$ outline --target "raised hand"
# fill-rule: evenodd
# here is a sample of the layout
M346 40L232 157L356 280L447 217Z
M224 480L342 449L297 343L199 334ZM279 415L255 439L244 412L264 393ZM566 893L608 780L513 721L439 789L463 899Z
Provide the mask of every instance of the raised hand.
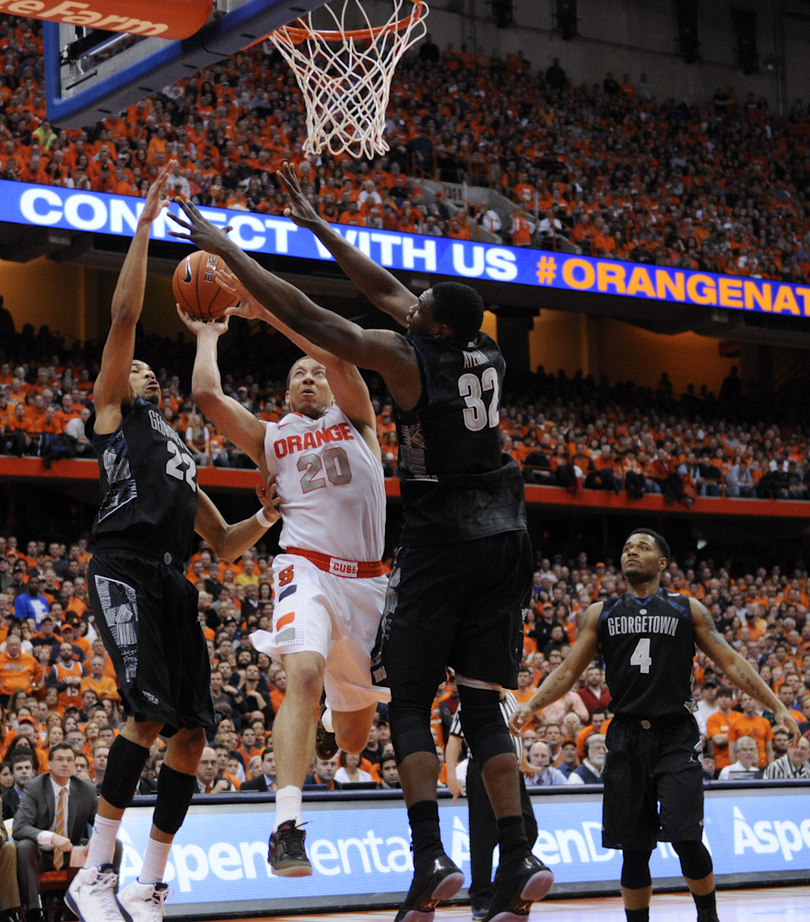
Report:
M286 160L277 172L277 176L285 190L289 194L291 201L291 209L285 209L285 215L289 216L296 225L312 230L323 222L302 191L299 184L294 165Z
M218 285L227 292L239 298L239 304L226 310L226 316L237 316L247 319L266 319L266 309L259 304L242 283L227 267L218 267L215 273L215 279Z
M219 319L208 321L199 320L185 313L177 302L176 307L178 315L189 330L197 336L203 333L215 334L219 336L227 332L229 320L227 316L223 319Z
M144 207L139 220L143 222L151 222L156 219L164 207L168 207L170 203L169 199L162 198L167 182L172 171L177 164L177 160L170 160L160 172L149 188Z
M263 484L256 484L256 494L263 507L266 518L274 522L281 517L282 509L281 511L282 502L281 497L277 493L276 475L274 474L269 477L266 486Z
M213 254L223 256L227 247L228 240L226 234L232 228L228 227L223 229L215 227L212 223L205 219L193 203L174 197L173 201L181 208L188 220L184 220L170 212L168 217L187 232L169 231L170 235L193 242L200 249Z

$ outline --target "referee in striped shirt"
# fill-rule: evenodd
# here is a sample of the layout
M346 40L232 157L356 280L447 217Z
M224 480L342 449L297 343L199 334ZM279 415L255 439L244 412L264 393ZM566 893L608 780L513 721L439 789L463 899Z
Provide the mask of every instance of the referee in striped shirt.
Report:
M810 780L810 740L806 737L801 737L797 745L780 758L769 765L764 772L764 779L799 779Z
M485 918L494 891L492 876L492 858L498 835L496 819L483 782L480 767L471 756L467 763L466 786L469 814L469 837L471 870L469 891L473 922ZM458 763L463 737L460 718L460 704L454 715L445 752L447 767L448 786L454 795L454 801L460 792L460 787L455 778L455 768ZM531 849L537 837L537 825L522 772L519 773L522 810L527 838ZM500 704L501 715L507 725L512 714L519 709L520 705L512 692L502 689ZM519 765L522 761L523 747L521 739L512 738Z

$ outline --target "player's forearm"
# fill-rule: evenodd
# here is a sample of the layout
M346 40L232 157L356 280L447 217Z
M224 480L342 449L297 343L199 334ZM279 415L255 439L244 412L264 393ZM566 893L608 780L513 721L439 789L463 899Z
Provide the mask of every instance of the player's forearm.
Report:
M129 248L117 282L111 305L111 314L113 323L127 322L134 325L140 317L142 311L147 271L147 262L151 222L140 221Z
M727 657L725 662L718 663L732 683L742 691L750 695L759 703L776 714L782 706L781 701L762 679L753 667L734 650L733 656Z
M216 556L228 563L235 561L247 550L251 548L265 536L268 527L261 524L254 515L237 523L227 526L219 533L213 546Z
M358 353L356 332L362 332L356 325L333 313L318 306L297 288L265 270L254 260L241 251L231 240L223 238L220 252L230 269L258 303L265 307L282 323L314 345L352 364L362 364Z
M346 274L364 295L381 310L389 314L401 324L405 326L408 310L417 300L413 294L387 270L377 264L357 247L350 243L328 223L323 221L313 231L321 242L329 251Z
M204 410L209 418L213 418L206 408L206 404L210 405L225 397L221 385L221 379L217 361L217 345L219 337L214 334L203 332L197 337L197 348L192 375L192 400Z
M549 674L529 700L526 705L534 714L563 697L573 686L578 676L566 667L564 662Z

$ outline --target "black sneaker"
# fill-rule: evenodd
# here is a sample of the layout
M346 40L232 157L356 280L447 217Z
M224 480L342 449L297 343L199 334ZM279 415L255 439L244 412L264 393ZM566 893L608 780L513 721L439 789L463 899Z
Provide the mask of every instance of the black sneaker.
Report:
M523 922L528 918L532 903L543 899L550 889L554 880L552 872L538 859L532 854L506 869L500 869L496 877L496 891L484 922Z
M476 907L474 905L471 909L471 914L472 922L483 922L489 910L488 906L480 907Z
M719 922L716 907L710 908L697 909L697 922Z
M442 854L431 862L423 872L415 873L411 887L393 922L432 922L436 905L441 901L453 897L464 884L464 875L447 855Z
M312 875L312 866L307 856L304 844L306 833L300 826L296 826L295 820L288 820L280 825L271 835L269 842L268 862L274 875L295 877Z
M330 732L325 729L321 721L326 705L321 705L321 718L317 724L315 750L318 758L324 761L329 761L336 755L339 749L334 732Z

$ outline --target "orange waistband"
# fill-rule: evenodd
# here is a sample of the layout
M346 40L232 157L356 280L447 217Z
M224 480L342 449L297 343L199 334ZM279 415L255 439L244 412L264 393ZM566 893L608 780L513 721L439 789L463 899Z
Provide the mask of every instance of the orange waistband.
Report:
M301 556L307 559L324 572L344 578L368 578L382 576L385 572L381 561L357 561L347 560L309 550L292 547L286 547L286 553Z

